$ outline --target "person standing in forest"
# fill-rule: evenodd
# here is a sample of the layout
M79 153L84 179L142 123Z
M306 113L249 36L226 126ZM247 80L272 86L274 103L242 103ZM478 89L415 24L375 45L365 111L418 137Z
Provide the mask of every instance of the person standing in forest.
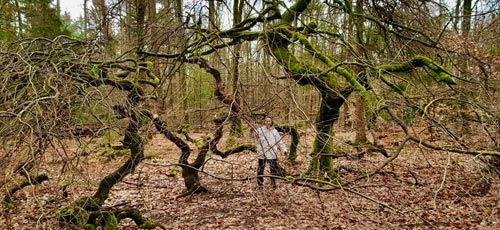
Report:
M270 172L272 176L276 176L278 171L277 154L278 146L282 153L286 155L288 151L280 136L278 132L273 125L273 121L271 117L266 116L264 120L264 125L255 129L253 127L250 131L250 137L256 138L257 149L258 159L257 181L259 188L262 188L263 182L263 174L265 166L268 161L270 165ZM271 184L274 190L276 186L275 178L271 176Z

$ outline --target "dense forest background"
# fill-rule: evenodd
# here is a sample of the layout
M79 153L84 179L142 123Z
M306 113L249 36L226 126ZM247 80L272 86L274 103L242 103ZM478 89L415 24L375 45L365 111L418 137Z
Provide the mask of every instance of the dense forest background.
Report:
M1 229L192 229L283 229L494 229L500 227L500 142L500 115L498 102L500 86L500 2L491 0L422 1L418 0L346 0L226 1L204 0L81 0L82 15L77 17L61 10L61 0L1 0L0 5L0 173ZM272 116L290 151L288 155L280 157L279 188L256 189L256 158L254 142L248 135L249 129L258 126L266 115Z

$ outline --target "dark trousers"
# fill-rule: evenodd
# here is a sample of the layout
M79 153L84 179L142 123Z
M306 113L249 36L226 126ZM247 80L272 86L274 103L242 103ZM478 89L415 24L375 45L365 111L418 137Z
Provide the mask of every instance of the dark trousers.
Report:
M257 182L259 186L262 186L263 184L263 175L266 163L267 162L269 162L270 166L270 171L271 175L276 176L278 168L277 161L276 159L258 159L258 168L257 175L258 173ZM271 177L271 183L274 188L276 186L275 179L276 178Z

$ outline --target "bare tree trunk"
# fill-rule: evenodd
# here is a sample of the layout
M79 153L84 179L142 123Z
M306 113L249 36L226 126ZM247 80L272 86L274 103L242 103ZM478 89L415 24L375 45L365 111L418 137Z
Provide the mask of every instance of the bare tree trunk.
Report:
M21 10L19 3L19 0L15 0L16 11L18 28L17 27L18 31L18 36L20 36L22 35L23 25L22 19Z
M209 29L213 29L215 26L215 7L214 0L208 0L209 6L209 23L208 27Z
M355 102L355 108L354 113L355 111L354 120L354 128L356 133L354 142L357 143L367 142L367 134L366 119L364 106L364 100L362 95L358 95L354 98Z
M57 0L56 3L56 14L59 16L61 16L61 9L60 0Z
M463 36L469 36L471 27L471 23L472 5L472 0L464 0L463 13L462 30Z
M458 26L460 19L460 12L461 12L460 8L461 4L461 0L456 0L456 3L454 15L455 17L453 21L454 30L457 32L459 31L459 26Z
M146 16L147 2L142 0L138 0L137 2L136 0L136 18L137 16L136 37L137 41L136 45L138 49L142 49L144 47L145 31L145 20Z
M365 111L364 94L360 93L354 97L354 118L353 122L354 124L354 128L356 133L354 142L356 143L367 142L367 132ZM354 25L356 37L356 42L354 47L357 54L361 57L368 58L368 55L364 47L365 41L365 30L364 21L362 17L355 15L352 16ZM355 11L359 14L363 14L364 0L356 0L356 5ZM353 68L358 72L363 70L360 68Z
M239 72L239 61L241 53L241 45L237 43L234 47L232 57L232 86L235 102L236 104L241 104L241 92L239 88L240 79ZM244 6L244 1L234 0L233 11L233 26L241 22L243 6ZM232 135L241 136L243 135L242 124L241 119L237 116L233 116L230 134Z
M182 97L181 110L183 112L182 116L182 120L187 123L189 120L189 113L183 111L188 111L188 101L187 97L188 93L187 82L186 73L186 69L185 65L182 65L179 69L178 73L180 81L180 86L179 86ZM181 26L183 23L182 19L183 15L183 4L182 6L183 1L181 0L176 0L175 3L175 14L179 24Z
M84 0L84 5L83 3L84 10L83 15L84 13L84 38L88 38L88 26L89 22L88 13L88 0Z
M98 11L99 19L101 20L100 25L100 31L102 35L102 39L104 43L105 44L106 44L107 51L110 52L112 50L110 46L111 38L110 24L107 10L106 1L104 0L94 0L94 7L95 5Z

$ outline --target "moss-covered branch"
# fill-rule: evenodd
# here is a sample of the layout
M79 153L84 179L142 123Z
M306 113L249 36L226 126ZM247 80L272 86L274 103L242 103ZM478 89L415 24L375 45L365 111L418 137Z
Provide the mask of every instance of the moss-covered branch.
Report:
M317 58L327 65L328 67L333 68L335 72L342 76L357 90L362 92L366 91L365 87L358 81L354 75L350 73L347 69L344 68L339 66L334 62L326 55L319 51L309 40L306 36L300 33L296 33L295 36L297 36L299 40L304 46L308 52L310 52L313 57ZM313 26L309 27L312 28L316 28Z
M296 0L296 2L282 14L280 22L280 24L287 24L291 25L296 19L297 21L298 16L307 9L308 5L311 1L312 0Z
M401 63L391 64L387 64L378 66L377 69L383 73L387 72L390 73L394 73L409 72L413 70L418 67L424 67L424 66L428 68L437 75L436 80L439 82L443 82L449 84L456 84L453 78L445 68L436 63L431 59L427 57L423 56L417 55L410 61ZM396 87L392 84L388 83L385 80L384 82L393 88Z
M332 157L324 154L332 154L333 150L332 129L334 122L338 120L339 116L339 111L345 100L354 90L352 88L344 89L341 94L337 94L322 92L322 98L320 108L317 114L315 123L317 135L313 143L312 157L309 168L307 171L308 174L320 173L319 174L327 173L331 174L330 177L335 177L333 170L333 162Z
M110 191L114 185L122 181L128 174L132 173L139 164L144 158L144 144L142 139L138 132L138 124L137 117L133 116L123 138L126 139L131 153L126 162L119 168L101 180L97 190L91 198L83 198L68 206L62 207L56 211L56 215L59 221L81 227L85 226L87 228L94 229L98 226L104 226L108 229L115 229L118 223L114 215L100 211L101 208L105 201L109 196Z
M164 226L159 223L149 220L148 220L142 216L140 212L136 209L127 209L125 210L115 211L114 214L117 218L118 222L123 219L128 218L132 219L136 224L138 226L142 229L156 229L154 228L159 227L162 229L166 229Z
M188 160L189 156L190 155L192 150L191 149L187 143L168 129L167 130L166 126L163 121L158 118L154 117L154 118L151 116L154 125L158 131L159 132L164 135L167 139L174 143L181 151L181 156L179 160L180 165L181 164L189 164Z
M179 53L171 54L155 53L142 50L138 51L137 53L142 56L148 57L167 58L171 59L175 58L186 59L194 58L211 54L221 49L239 44L245 41L254 41L262 36L262 32L245 31L244 29L240 28L234 28L228 31L216 32L210 34L200 34L200 38L196 41L189 45L188 45L186 49Z
M213 149L213 153L223 158L226 158L230 156L231 155L245 151L249 151L256 152L256 147L254 144L248 143L243 143L230 148L223 151L218 150L217 148L215 149Z
M108 197L111 189L114 185L123 180L123 178L135 170L135 169L144 158L144 145L143 141L141 137L138 133L138 128L131 122L125 133L125 137L128 141L128 146L131 150L131 154L127 161L118 169L114 172L105 177L101 182L96 192L92 197L100 207Z
M12 187L8 189L4 198L2 202L5 207L8 208L13 208L14 204L13 199L14 193L30 185L37 185L49 179L49 178L46 174L42 174L35 177L30 177L24 178L18 182Z
M207 192L208 190L202 186L198 172L200 168L204 165L208 153L214 149L216 149L217 144L223 135L223 121L228 118L224 117L220 117L213 120L216 124L217 128L213 137L213 138L205 142L200 149L198 154L196 158L193 163L186 165L182 165L182 174L186 188L186 191L178 196L176 197L183 197L188 195Z

